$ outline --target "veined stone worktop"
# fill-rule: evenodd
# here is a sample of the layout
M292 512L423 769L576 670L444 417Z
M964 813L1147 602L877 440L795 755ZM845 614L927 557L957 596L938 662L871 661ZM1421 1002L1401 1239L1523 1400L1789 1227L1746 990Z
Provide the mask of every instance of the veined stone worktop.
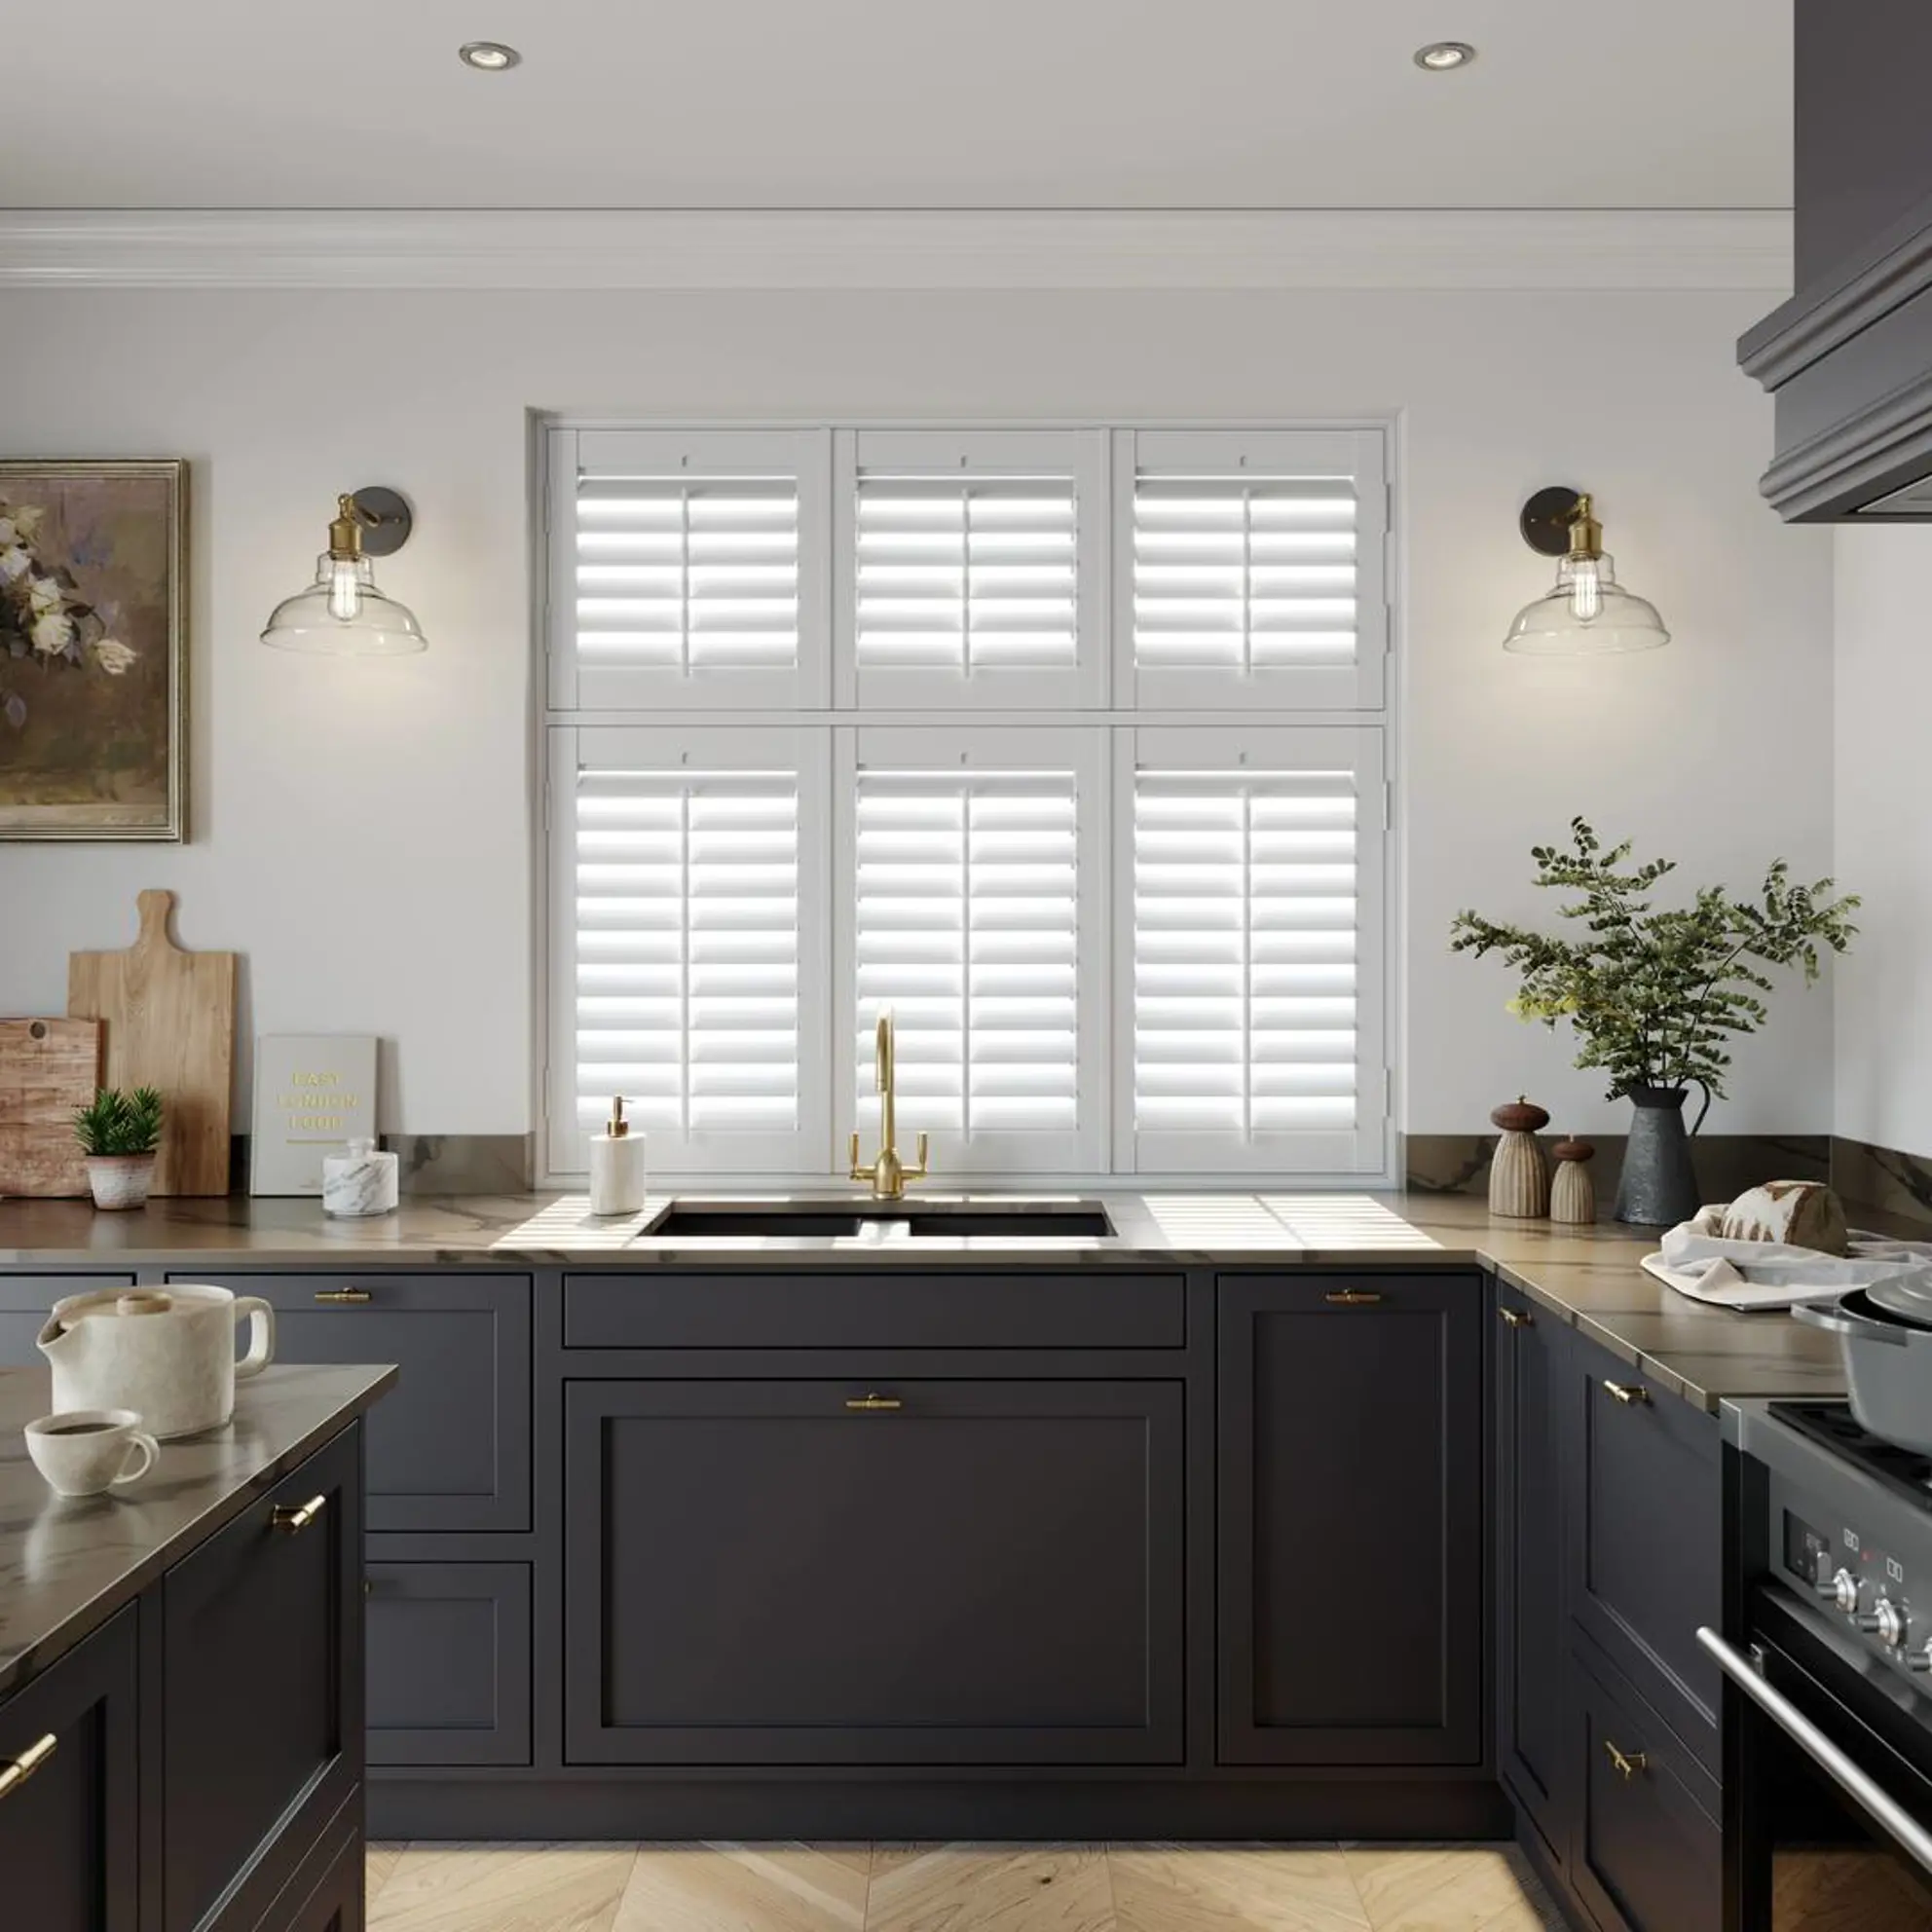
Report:
M1482 1266L1698 1406L1714 1409L1726 1395L1840 1394L1844 1387L1835 1339L1777 1314L1741 1315L1687 1300L1638 1266L1655 1235L1608 1222L1586 1230L1493 1218L1478 1198L1420 1193L1198 1193L1086 1195L1103 1202L1118 1230L1113 1238L950 1237L914 1243L771 1237L651 1240L641 1233L668 1203L656 1196L640 1214L607 1222L590 1217L584 1196L541 1194L405 1199L397 1213L369 1220L329 1220L315 1200L159 1199L138 1214L97 1214L81 1202L0 1202L0 1269L178 1269L191 1262L230 1268L522 1267L705 1270L784 1267L1047 1268L1067 1271L1158 1264L1190 1268ZM1012 1202L1014 1194L962 1195L932 1190L919 1191L920 1203ZM850 1203L853 1193L828 1190L812 1198Z

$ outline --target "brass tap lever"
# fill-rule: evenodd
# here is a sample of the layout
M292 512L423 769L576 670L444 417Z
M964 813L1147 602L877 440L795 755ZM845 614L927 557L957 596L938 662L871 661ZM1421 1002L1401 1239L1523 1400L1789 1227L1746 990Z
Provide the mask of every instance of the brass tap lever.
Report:
M917 1164L910 1167L903 1162L896 1144L896 1051L893 1014L888 1010L879 1015L875 1036L875 1086L881 1096L881 1145L871 1166L860 1165L858 1133L852 1133L850 1144L849 1178L870 1183L874 1199L897 1200L903 1198L908 1184L928 1175L928 1134L922 1131L917 1136Z

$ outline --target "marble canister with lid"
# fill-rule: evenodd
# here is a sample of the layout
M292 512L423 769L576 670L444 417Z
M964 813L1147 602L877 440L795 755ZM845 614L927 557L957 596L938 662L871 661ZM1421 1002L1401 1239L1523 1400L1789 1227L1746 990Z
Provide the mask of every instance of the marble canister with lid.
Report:
M399 1194L399 1156L393 1152L379 1150L372 1138L350 1139L346 1152L327 1154L322 1161L322 1202L325 1214L340 1217L360 1217L384 1214L397 1208Z

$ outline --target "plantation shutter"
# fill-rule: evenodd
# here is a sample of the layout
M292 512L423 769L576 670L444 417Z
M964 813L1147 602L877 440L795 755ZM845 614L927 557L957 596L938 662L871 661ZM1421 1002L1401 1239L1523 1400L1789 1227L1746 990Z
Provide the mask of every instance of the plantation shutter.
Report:
M1384 1158L1380 911L1381 790L1377 732L1321 730L1246 733L1238 747L1222 733L1140 731L1137 760L1123 781L1132 800L1131 1132L1141 1170L1265 1170L1348 1172L1379 1168Z
M573 943L569 985L557 990L569 1006L571 1051L566 1098L570 1128L579 1136L598 1131L619 1093L655 1167L794 1168L823 1145L822 1126L812 1119L817 1057L810 1044L808 999L818 981L807 879L818 873L811 849L824 794L804 759L719 759L718 734L693 733L673 758L650 732L585 731L583 757L564 781L561 868ZM736 733L786 754L792 733Z
M851 520L844 546L850 580L851 697L860 705L1096 703L1104 684L1104 441L1095 432L978 432L962 436L911 431L864 431L843 439L839 493Z
M656 432L556 431L551 492L552 543L553 703L559 709L591 710L671 706L760 707L824 701L825 478L829 438L820 435L720 431L693 438Z
M880 1010L893 1011L897 1032L900 1138L908 1157L919 1129L933 1134L936 1167L954 1171L1068 1168L1096 1161L1105 1110L1102 1096L1083 1090L1099 1059L1098 1014L1082 975L1083 902L1098 888L1094 827L1084 820L1100 767L1096 748L1080 733L1022 731L1067 762L1029 768L880 765L869 758L853 777L852 980L855 999L854 1117L867 1158L879 1131L873 1034ZM859 733L869 749L940 752L924 732Z
M1249 706L1260 703L1306 709L1376 707L1380 701L1388 617L1384 549L1387 505L1379 437L1366 434L1137 433L1122 438L1132 455L1116 472L1123 499L1116 525L1131 597L1131 677L1138 705Z

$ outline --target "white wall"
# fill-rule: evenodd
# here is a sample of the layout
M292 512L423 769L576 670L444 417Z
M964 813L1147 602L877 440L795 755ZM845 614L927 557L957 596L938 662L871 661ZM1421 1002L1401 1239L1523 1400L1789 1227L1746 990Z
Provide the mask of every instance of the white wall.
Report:
M423 1133L517 1133L532 1124L527 409L713 418L1310 418L1400 412L1406 539L1406 1125L1413 1132L1478 1130L1493 1104L1526 1088L1579 1129L1620 1124L1559 1043L1505 1017L1503 970L1448 956L1443 932L1457 907L1536 915L1527 849L1579 811L1705 875L1745 884L1773 853L1811 873L1830 865L1831 536L1780 526L1754 489L1770 439L1767 405L1733 366L1733 338L1769 304L1760 293L418 293L95 290L0 295L0 418L9 454L190 456L194 461L194 842L185 847L0 845L0 1011L59 1010L67 950L130 938L138 886L176 888L183 943L247 954L244 1030L374 1030L399 1043L384 1127ZM1678 638L1668 651L1594 664L1519 661L1497 648L1508 616L1548 579L1513 530L1520 499L1552 480L1594 489L1625 579L1659 604ZM254 643L269 607L309 575L335 491L392 482L414 499L420 534L383 576L426 620L432 651L394 662L291 658ZM1830 1127L1831 1001L1789 994L1769 1039L1746 1047L1721 1129L1819 1131Z
M1859 941L1837 974L1837 1133L1922 1156L1932 1155L1932 775L1928 775L1927 721L1932 721L1932 620L1925 590L1932 577L1932 527L1840 527L1836 531L1837 759L1835 820L1839 872L1864 898Z

